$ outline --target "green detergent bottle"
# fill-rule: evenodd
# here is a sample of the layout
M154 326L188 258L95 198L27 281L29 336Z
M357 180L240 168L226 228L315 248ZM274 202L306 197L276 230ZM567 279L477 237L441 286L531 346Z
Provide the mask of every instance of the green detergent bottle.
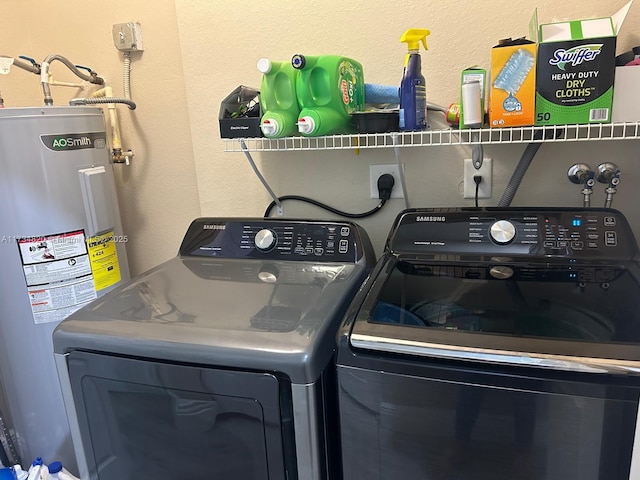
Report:
M260 98L262 113L260 127L264 137L279 138L297 134L297 123L300 110L296 93L296 80L298 76L298 70L294 69L290 62L274 62L262 57L257 64L257 68L263 75L260 92Z
M363 70L361 64L354 60L339 55L307 56L297 54L292 57L291 65L300 72L296 83L296 90L299 104L301 109L298 120L298 131L304 136L315 136L351 133L355 132L355 124L350 115L358 111L362 111L364 106L364 83Z

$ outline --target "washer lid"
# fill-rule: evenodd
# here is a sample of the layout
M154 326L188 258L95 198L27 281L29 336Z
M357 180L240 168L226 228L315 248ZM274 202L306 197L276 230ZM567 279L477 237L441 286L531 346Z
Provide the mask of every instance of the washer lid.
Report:
M315 382L335 349L335 335L345 310L354 293L361 284L367 271L364 265L353 263L286 261L268 261L178 256L100 298L63 321L54 332L54 348L57 353L66 353L72 350L85 350L190 363L227 366L265 371L284 372L295 383Z
M352 349L463 360L593 372L640 372L640 272L635 261L615 263L558 262L541 264L521 259L488 258L475 262L411 259L389 257L375 280L370 285L370 290L359 311L349 339Z

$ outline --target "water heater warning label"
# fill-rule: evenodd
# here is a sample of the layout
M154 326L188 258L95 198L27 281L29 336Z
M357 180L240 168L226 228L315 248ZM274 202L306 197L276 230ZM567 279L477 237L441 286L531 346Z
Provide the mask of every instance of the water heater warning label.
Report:
M18 237L17 241L33 315L36 324L61 321L84 305L97 297L91 265L86 245L84 232L81 230L36 237Z
M99 291L115 284L120 281L121 277L114 236L114 231L110 232L87 239L88 252L94 279L95 288Z

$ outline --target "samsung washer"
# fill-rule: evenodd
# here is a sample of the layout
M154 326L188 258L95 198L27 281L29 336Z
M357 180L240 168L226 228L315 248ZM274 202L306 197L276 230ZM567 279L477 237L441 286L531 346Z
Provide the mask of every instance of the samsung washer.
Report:
M640 430L637 423L640 392L640 274L637 243L625 218L616 210L556 208L409 209L398 216L389 236L386 249L366 285L356 297L340 333L338 360L339 399L344 480L410 479L415 480L498 480L514 478L532 480L637 480L640 476Z

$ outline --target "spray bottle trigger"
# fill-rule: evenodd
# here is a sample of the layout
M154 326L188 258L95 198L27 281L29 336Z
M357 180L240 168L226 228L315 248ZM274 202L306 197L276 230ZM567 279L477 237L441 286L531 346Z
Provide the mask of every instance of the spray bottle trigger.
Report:
M419 50L419 44L421 41L426 51L428 49L426 41L426 36L430 35L430 30L426 29L417 29L413 28L405 31L402 35L400 39L401 43L407 43L409 50Z

